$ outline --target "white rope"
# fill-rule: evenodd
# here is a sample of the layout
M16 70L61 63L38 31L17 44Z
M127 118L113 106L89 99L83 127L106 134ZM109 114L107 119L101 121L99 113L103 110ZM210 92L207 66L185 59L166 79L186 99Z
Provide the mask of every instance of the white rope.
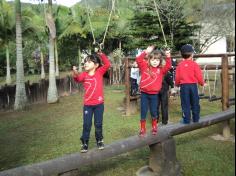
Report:
M159 22L163 36L166 48L168 46L167 43L165 35L162 24L160 17L160 16L157 3L156 4L156 0L152 0L154 1L155 10L156 10Z
M205 82L206 76L206 69L207 65L204 65L203 74L203 78ZM203 86L202 89L202 94L204 94L205 90L205 86Z
M207 69L206 70L207 66L206 64L204 67L204 80L207 80L208 90L210 99L212 97L210 84L209 77L209 73ZM203 95L205 91L205 86L203 86L202 93Z
M215 94L216 92L215 93L216 90L216 85L218 76L219 68L218 70L218 65L216 65L215 77L214 82L213 95L217 95Z
M86 10L88 18L91 31L93 39L93 42L95 45L96 41L94 33L94 29L93 29L90 17L88 9L89 9L88 5L87 0L85 0L86 6Z
M114 12L115 4L115 0L112 0L112 6L109 16L108 21L106 26L105 31L102 42L103 43L99 44L100 49L101 48L103 48L106 37L108 31L108 27L109 27L112 15L113 10ZM86 5L87 13L88 18L90 27L92 34L93 40L93 44L96 44L96 40L95 38L94 31L91 20L88 10L89 9L88 5L87 0L85 0Z
M103 47L104 45L105 40L108 30L109 25L111 20L113 9L114 11L115 5L115 0L112 0L112 9L111 9L108 21L105 31L103 39L101 45L100 43L100 47Z

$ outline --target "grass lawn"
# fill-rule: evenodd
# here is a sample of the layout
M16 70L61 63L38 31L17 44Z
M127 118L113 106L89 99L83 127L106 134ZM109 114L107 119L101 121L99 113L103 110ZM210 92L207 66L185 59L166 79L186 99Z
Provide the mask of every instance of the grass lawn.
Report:
M44 104L32 105L26 112L0 112L0 170L3 170L55 158L64 155L80 151L80 137L82 129L82 94L78 94L61 98L59 103L50 105ZM209 137L213 134L221 132L220 125L215 125L210 127L184 134L175 137L177 146L177 157L182 167L182 172L184 176L233 176L235 173L235 143L229 142L216 141ZM105 88L105 101L104 126L104 140L106 144L137 134L139 129L139 113L128 117L122 116L121 107L123 107L124 87L111 86ZM134 176L136 171L141 167L148 164L149 148L146 147L141 149L126 153L110 159L102 161L97 164L90 166L81 168L79 176ZM221 111L221 106L220 102L209 102L206 100L202 100L201 105L201 116ZM181 114L179 98L170 102L170 122L179 122ZM91 138L89 148L97 147L95 145L94 127L91 133ZM234 133L235 120L231 120L232 133ZM150 129L150 123L148 123L148 129Z

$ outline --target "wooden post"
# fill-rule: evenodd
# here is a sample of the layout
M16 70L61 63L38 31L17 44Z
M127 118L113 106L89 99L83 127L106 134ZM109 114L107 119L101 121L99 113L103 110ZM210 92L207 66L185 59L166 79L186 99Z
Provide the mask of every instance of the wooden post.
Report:
M170 137L170 138L160 143L154 144L149 146L150 148L151 154L150 152L149 166L154 173L161 176L163 175L170 176L179 176L181 175L180 170L180 166L177 160L176 155L176 146L173 137Z
M125 106L126 110L126 114L127 116L130 115L130 78L129 63L129 59L127 58L125 58L125 93L126 97L125 95L126 107Z
M228 57L229 56L225 55L223 56L222 57L222 71L221 75L222 81L222 110L224 111L228 109L229 107L229 79L228 70L229 72L228 65ZM228 138L230 138L230 120L223 122L223 129L222 133L223 137Z

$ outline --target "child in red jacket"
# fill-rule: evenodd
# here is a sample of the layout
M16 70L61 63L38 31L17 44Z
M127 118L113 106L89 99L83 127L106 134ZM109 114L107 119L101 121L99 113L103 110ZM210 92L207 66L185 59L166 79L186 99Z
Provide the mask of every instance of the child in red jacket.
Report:
M158 93L160 92L162 84L163 77L168 71L171 67L171 64L170 51L166 51L166 62L165 66L162 66L162 57L163 57L161 52L157 50L154 51L155 46L150 46L136 58L136 61L140 70L141 74L140 88L141 94L141 115L140 126L141 126L139 135L143 137L146 133L146 118L148 110L149 107L152 119L152 134L155 135L157 134L157 126L159 115L157 110L158 100ZM147 56L147 60L145 60L146 55Z
M75 65L73 68L73 76L76 82L82 82L85 90L84 98L83 117L83 133L81 137L82 144L81 151L83 153L88 151L88 145L90 134L92 123L92 116L94 115L95 134L97 145L99 149L104 149L103 136L102 130L103 120L104 105L103 82L103 76L110 67L110 62L106 55L99 51L97 54L90 55L85 59L84 66L85 71L79 74L77 71ZM103 63L102 67L100 59L101 59Z
M189 44L187 44L181 47L181 54L183 58L183 59L178 65L176 69L176 73L175 82L176 86L180 86L181 108L182 106L182 118L183 118L181 122L185 124L189 124L190 123L191 115L191 109L192 111L192 118L193 122L198 122L200 117L199 115L200 113L200 108L198 90L197 84L204 86L204 81L202 75L201 69L197 63L193 61L194 48Z

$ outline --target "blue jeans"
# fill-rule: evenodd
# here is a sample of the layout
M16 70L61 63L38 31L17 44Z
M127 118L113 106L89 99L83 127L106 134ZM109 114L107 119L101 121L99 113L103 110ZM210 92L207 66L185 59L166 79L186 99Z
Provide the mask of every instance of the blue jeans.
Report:
M95 134L96 140L98 141L103 139L102 129L103 125L103 121L104 103L97 105L84 105L83 112L83 133L80 139L84 141L89 141L91 128L92 124L92 118L94 114L94 118Z
M183 121L185 123L190 123L191 119L191 111L192 113L192 118L193 122L198 122L200 118L199 113L200 115L200 108L198 91L197 84L182 84L180 87L181 106L182 107Z
M154 119L157 119L159 116L157 109L158 101L159 101L158 94L149 94L142 92L141 93L141 120L145 120L147 115L148 109L150 108L151 117Z

